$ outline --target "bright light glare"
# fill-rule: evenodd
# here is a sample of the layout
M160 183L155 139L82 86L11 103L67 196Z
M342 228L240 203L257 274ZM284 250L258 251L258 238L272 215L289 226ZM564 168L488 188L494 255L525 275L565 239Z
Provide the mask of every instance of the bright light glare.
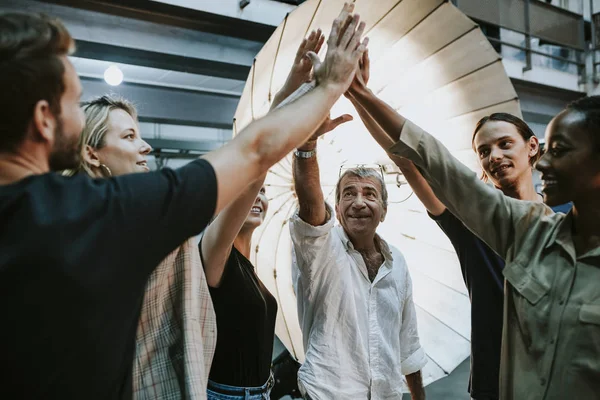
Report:
M115 65L111 65L105 70L104 74L104 78L107 83L112 86L116 86L122 83L123 79L123 72Z

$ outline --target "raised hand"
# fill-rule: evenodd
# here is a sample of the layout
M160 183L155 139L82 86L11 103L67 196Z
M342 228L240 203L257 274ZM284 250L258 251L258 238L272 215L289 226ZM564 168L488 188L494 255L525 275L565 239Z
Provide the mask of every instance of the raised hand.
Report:
M275 108L284 100L298 89L302 84L311 80L312 64L311 60L307 55L308 52L318 53L323 45L325 39L320 29L316 31L312 31L310 35L302 41L298 49L291 69L286 81L281 89L275 96L271 105L271 109Z
M304 150L311 150L315 148L317 139L323 135L333 130L342 124L353 120L353 117L349 114L344 114L334 119L331 119L330 114L310 138L310 139L301 146L299 146L299 149Z
M292 68L284 86L294 91L303 83L310 81L313 64L307 54L311 52L318 54L324 42L325 38L320 28L316 31L312 31L308 37L303 40L297 51Z
M315 76L318 85L326 86L341 94L347 90L351 83L359 61L367 47L369 38L365 38L361 43L361 37L365 28L364 22L360 22L360 16L351 14L354 9L354 5L345 3L341 13L333 22L331 33L328 39L328 47L325 59L322 63L315 52L309 52L308 55L312 61Z
M353 94L357 91L365 89L369 80L370 74L370 61L367 49L359 61L359 66L357 70L350 86L344 95L349 98L352 98Z

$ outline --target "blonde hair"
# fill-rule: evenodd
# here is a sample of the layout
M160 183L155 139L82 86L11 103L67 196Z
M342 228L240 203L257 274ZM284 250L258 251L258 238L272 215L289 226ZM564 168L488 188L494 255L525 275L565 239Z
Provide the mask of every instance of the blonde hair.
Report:
M79 140L79 150L82 155L80 165L75 169L62 171L64 176L72 176L83 171L90 176L95 176L89 164L84 161L83 153L88 145L94 149L101 149L105 144L105 137L108 130L108 123L111 111L116 110L122 110L126 112L137 122L137 111L133 103L121 97L110 95L105 95L81 104L85 115L85 125Z

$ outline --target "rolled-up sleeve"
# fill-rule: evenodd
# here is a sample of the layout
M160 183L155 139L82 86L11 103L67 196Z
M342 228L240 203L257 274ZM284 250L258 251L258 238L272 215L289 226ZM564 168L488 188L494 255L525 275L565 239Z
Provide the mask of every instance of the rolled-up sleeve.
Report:
M418 330L416 312L412 294L412 282L408 271L406 274L406 287L400 334L401 360L401 373L404 375L412 374L422 369L427 362L426 354L420 344Z
M547 211L545 206L527 201L516 200L506 196L500 191L481 181L475 173L455 158L451 154L443 145L432 136L408 120L402 130L399 141L388 150L392 154L409 159L416 165L430 185L436 195L452 213L502 257L506 259L513 246L534 220Z
M300 273L311 279L314 275L316 266L324 264L320 260L323 256L321 251L331 238L331 232L334 226L334 220L331 206L326 203L326 207L328 219L322 226L313 226L307 223L300 218L297 211L290 220L290 232L295 254L295 261Z

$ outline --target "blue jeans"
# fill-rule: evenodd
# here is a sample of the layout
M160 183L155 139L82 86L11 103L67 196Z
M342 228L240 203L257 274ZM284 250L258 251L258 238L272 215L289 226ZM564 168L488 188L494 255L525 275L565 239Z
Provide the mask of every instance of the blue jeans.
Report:
M239 387L221 384L210 380L208 381L207 390L207 400L270 400L270 392L273 386L274 380L272 373L267 382L262 387Z

